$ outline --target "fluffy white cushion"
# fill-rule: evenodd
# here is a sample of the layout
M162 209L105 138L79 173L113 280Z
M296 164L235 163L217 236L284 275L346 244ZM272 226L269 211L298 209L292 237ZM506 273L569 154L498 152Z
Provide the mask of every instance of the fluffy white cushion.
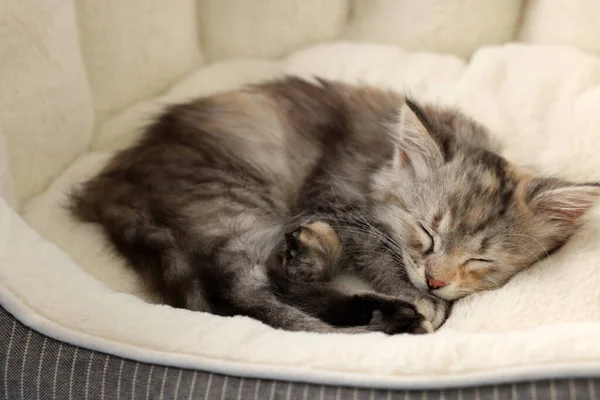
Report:
M199 64L201 60L197 22L196 0L161 1L156 0L77 0L77 9L80 39L92 93L97 121L103 121L107 116L129 104L159 93L167 88L173 82L188 73Z

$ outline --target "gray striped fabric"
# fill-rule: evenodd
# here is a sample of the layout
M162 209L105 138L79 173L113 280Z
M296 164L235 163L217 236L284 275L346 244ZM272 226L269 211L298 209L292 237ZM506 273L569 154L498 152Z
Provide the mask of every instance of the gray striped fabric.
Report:
M22 325L5 310L0 307L0 399L181 399L245 399L268 400L282 399L331 400L418 400L436 399L455 400L481 399L500 400L504 399L525 400L596 399L596 394L600 395L600 380L584 379L570 379L510 384L476 388L417 391L395 391L360 389L266 380L248 379L147 364L112 356L53 340Z

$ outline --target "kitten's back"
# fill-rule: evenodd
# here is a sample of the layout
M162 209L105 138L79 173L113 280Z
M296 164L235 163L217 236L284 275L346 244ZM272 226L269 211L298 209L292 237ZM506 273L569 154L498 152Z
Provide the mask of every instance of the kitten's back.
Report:
M358 182L365 179L364 172L389 156L390 148L381 125L392 116L401 96L368 87L356 87L324 81L313 83L294 78L287 78L170 107L150 126L137 144L117 154L99 174L73 192L71 204L72 213L81 220L100 224L118 251L168 304L195 310L211 311L212 296L203 281L210 281L212 286L226 292L228 287L213 276L209 266L219 264L217 250L235 237L264 238L249 251L257 255L267 254L269 249L258 249L264 244L267 231L276 234L293 208L299 193L306 185L311 172L327 163L340 148L357 157L329 163L340 167L339 173L355 170L349 175Z

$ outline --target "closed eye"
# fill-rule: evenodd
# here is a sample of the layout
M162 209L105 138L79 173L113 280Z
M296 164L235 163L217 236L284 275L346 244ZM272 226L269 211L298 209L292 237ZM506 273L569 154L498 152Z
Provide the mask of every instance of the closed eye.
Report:
M471 258L473 259L469 259L468 262L476 262L487 263L491 263L492 261L487 259L477 258Z
M425 229L423 225L419 223L419 226L424 233L429 237L429 246L427 246L425 251L423 253L424 256L430 255L434 250L434 243L435 245L434 239L431 233L426 229Z
M491 260L480 258L472 258L467 261L466 264L469 268L474 269L484 269L490 268L491 265L492 267L493 261Z

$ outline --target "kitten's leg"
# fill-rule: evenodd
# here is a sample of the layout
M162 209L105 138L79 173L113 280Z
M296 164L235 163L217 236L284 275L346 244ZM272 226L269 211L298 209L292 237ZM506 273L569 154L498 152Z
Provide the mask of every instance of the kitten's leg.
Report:
M291 331L338 332L356 333L377 331L391 334L408 332L413 333L426 333L429 325L422 326L423 317L417 314L412 305L394 299L372 294L363 294L351 295L335 287L330 283L304 283L291 281L277 263L259 263L260 259L253 255L251 242L242 238L224 245L212 259L210 275L204 274L201 280L207 284L206 291L214 310L222 315L243 315L257 319L273 327ZM252 240L258 236L251 235ZM264 235L258 235L264 240Z
M288 286L293 289L293 303L302 305L306 311L331 324L339 325L343 319L343 325L363 325L366 314L370 316L375 309L382 313L388 324L397 324L399 316L404 315L403 308L407 303L414 303L435 329L440 326L446 316L446 308L442 305L438 305L435 299L424 298L412 285L403 281L386 287L384 291L378 290L391 296L381 296L376 298L377 294L372 293L370 298L357 296L350 298L337 294L335 288L325 290L326 284L317 285L316 282L330 281L333 275L341 268L340 261L342 257L342 242L339 236L327 222L317 219L303 225L286 235L286 242L282 265L287 276L292 283ZM376 279L378 275L385 274L382 270L371 270L371 280ZM390 331L407 328L387 327L383 330ZM315 282L312 286L307 282ZM395 265L388 262L387 265Z
M285 301L295 305L304 311L334 326L358 326L369 325L387 333L422 333L432 331L431 324L427 323L422 315L418 314L413 305L395 298L375 293L350 294L329 282L337 269L342 250L341 239L329 224L321 220L313 220L285 235L285 246L282 264L284 274L274 278L277 295Z
M433 331L431 324L419 313L413 305L393 297L371 292L349 293L329 282L288 282L282 285L281 280L277 280L278 284L276 293L283 301L294 305L309 314L315 316L331 325L344 327L369 325L371 329L389 334L406 333L425 333Z
M376 291L382 293L402 299L415 305L418 311L428 320L432 323L434 329L438 329L448 317L451 309L451 303L414 287L409 281L404 267L398 266L394 268L389 268L381 269L381 265L393 266L399 263L387 253L381 253L374 257L370 256L360 255L354 258L352 267L356 273L372 285Z
M290 277L298 281L329 281L334 274L343 268L352 270L372 285L377 292L389 295L415 305L436 330L448 317L451 307L449 302L416 288L411 284L404 268L390 252L381 246L380 233L368 234L367 229L375 229L362 223L362 218L358 217L357 226L348 225L346 232L342 227L337 233L326 221L333 221L340 216L332 216L328 218L322 216L321 219L302 225L287 241L288 247L304 249L296 253L296 257L290 257L285 269ZM351 254L343 254L342 247L352 249ZM350 220L347 216L344 221L343 225L348 224ZM367 233L357 237L355 232Z
M275 292L269 279L261 266L256 265L246 274L239 274L228 291L213 294L213 301L217 300L220 305L219 309L228 309L228 315L244 315L261 321L271 327L291 331L303 331L325 333L357 333L380 332L389 334L402 333L427 333L429 327L428 323L422 324L424 318L416 313L413 306L393 299L381 299L376 295L358 295L350 296L325 288L320 291L294 290L295 297L291 292L284 296ZM327 323L311 313L332 313L332 307L343 307L356 311L353 307L360 307L362 319L354 319L354 321L335 320L332 322L338 322L337 326ZM321 308L317 310L313 305L319 303Z
M238 303L239 313L260 320L272 327L290 331L303 331L323 333L357 333L380 332L388 334L411 333L417 334L432 332L431 324L415 311L412 305L393 299L382 299L378 296L358 295L342 297L338 298L339 302L327 303L323 310L327 310L329 320L334 323L329 324L309 313L317 311L305 303L303 307L299 307L281 302L271 292L264 290L252 291L252 298ZM332 317L335 305L341 307L339 316ZM332 298L324 297L321 301L326 301ZM340 316L350 317L347 320Z
M383 293L414 304L417 308L436 329L446 320L451 306L445 301L430 294L417 289L411 284L402 266L398 265L398 261L383 249L378 248L372 239L376 234L358 239L354 238L351 247L355 250L350 257L342 254L342 239L324 219L318 219L301 226L291 233L286 235L286 250L283 260L283 266L290 279L298 284L302 282L325 282L330 280L335 273L343 267L350 265L352 270L372 284L377 292ZM355 232L360 228L350 228L348 232ZM363 245L363 251L355 251Z

